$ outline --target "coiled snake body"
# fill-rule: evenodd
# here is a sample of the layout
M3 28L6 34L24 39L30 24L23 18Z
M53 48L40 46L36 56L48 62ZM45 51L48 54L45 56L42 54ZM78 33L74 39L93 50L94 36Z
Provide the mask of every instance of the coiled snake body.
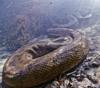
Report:
M84 35L81 33L80 32L69 29L63 28L51 28L53 29L49 29L48 33L49 37L50 38L42 40L26 45L19 49L9 58L5 64L3 71L3 80L5 84L11 87L18 88L26 88L33 87L46 82L52 79L60 74L65 72L69 70L75 66L80 63L87 54L89 49L88 46L88 42ZM53 37L50 37L51 36Z

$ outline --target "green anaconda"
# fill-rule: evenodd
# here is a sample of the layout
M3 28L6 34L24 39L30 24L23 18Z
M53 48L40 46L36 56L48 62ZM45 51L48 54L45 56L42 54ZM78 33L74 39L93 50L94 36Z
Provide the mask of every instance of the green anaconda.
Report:
M19 49L9 57L4 66L3 73L3 82L7 85L11 87L18 88L27 88L36 86L46 82L53 79L55 77L71 69L81 62L84 58L85 57L86 57L89 50L88 45L88 41L85 36L81 33L77 31L71 29L61 28L52 28L48 30L48 36L50 36L46 39L40 40L36 42L36 41L32 43L26 45Z

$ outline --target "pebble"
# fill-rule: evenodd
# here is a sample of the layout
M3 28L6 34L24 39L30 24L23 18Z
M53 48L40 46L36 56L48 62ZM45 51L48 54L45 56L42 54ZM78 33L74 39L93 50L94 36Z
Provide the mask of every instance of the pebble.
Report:
M98 79L97 81L96 77L88 75L87 76L87 77L91 82L95 84L98 83Z
M94 67L99 67L100 65L100 63L95 61L91 64L93 68Z

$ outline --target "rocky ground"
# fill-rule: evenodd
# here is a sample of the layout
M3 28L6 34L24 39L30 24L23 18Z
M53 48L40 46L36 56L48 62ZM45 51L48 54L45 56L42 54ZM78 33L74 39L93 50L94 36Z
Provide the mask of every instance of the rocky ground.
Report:
M100 88L100 31L99 27L100 29L100 25L99 23L85 28L77 29L80 31L86 34L88 39L89 39L90 45L90 49L89 53L87 57L77 68L70 72L60 76L57 78L56 78L52 81L44 85L39 86L39 88ZM10 53L6 52L3 47L2 49L1 47L0 52L0 59L1 57L0 62L0 82L2 82L2 69L4 64L7 59L6 57L10 55ZM2 85L0 88L4 88L6 87L2 87ZM36 88L38 88L37 86Z

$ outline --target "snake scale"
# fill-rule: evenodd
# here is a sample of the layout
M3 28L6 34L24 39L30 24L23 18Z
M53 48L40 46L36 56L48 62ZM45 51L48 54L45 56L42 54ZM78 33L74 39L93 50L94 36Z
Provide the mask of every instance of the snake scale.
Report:
M71 29L63 28L52 28L48 30L49 36L47 39L40 40L26 45L19 49L9 57L4 66L3 73L3 82L7 85L14 88L27 88L36 86L46 82L58 76L58 75L70 70L71 69L80 63L87 55L89 50L88 45L88 41L85 36L85 35L77 31Z

